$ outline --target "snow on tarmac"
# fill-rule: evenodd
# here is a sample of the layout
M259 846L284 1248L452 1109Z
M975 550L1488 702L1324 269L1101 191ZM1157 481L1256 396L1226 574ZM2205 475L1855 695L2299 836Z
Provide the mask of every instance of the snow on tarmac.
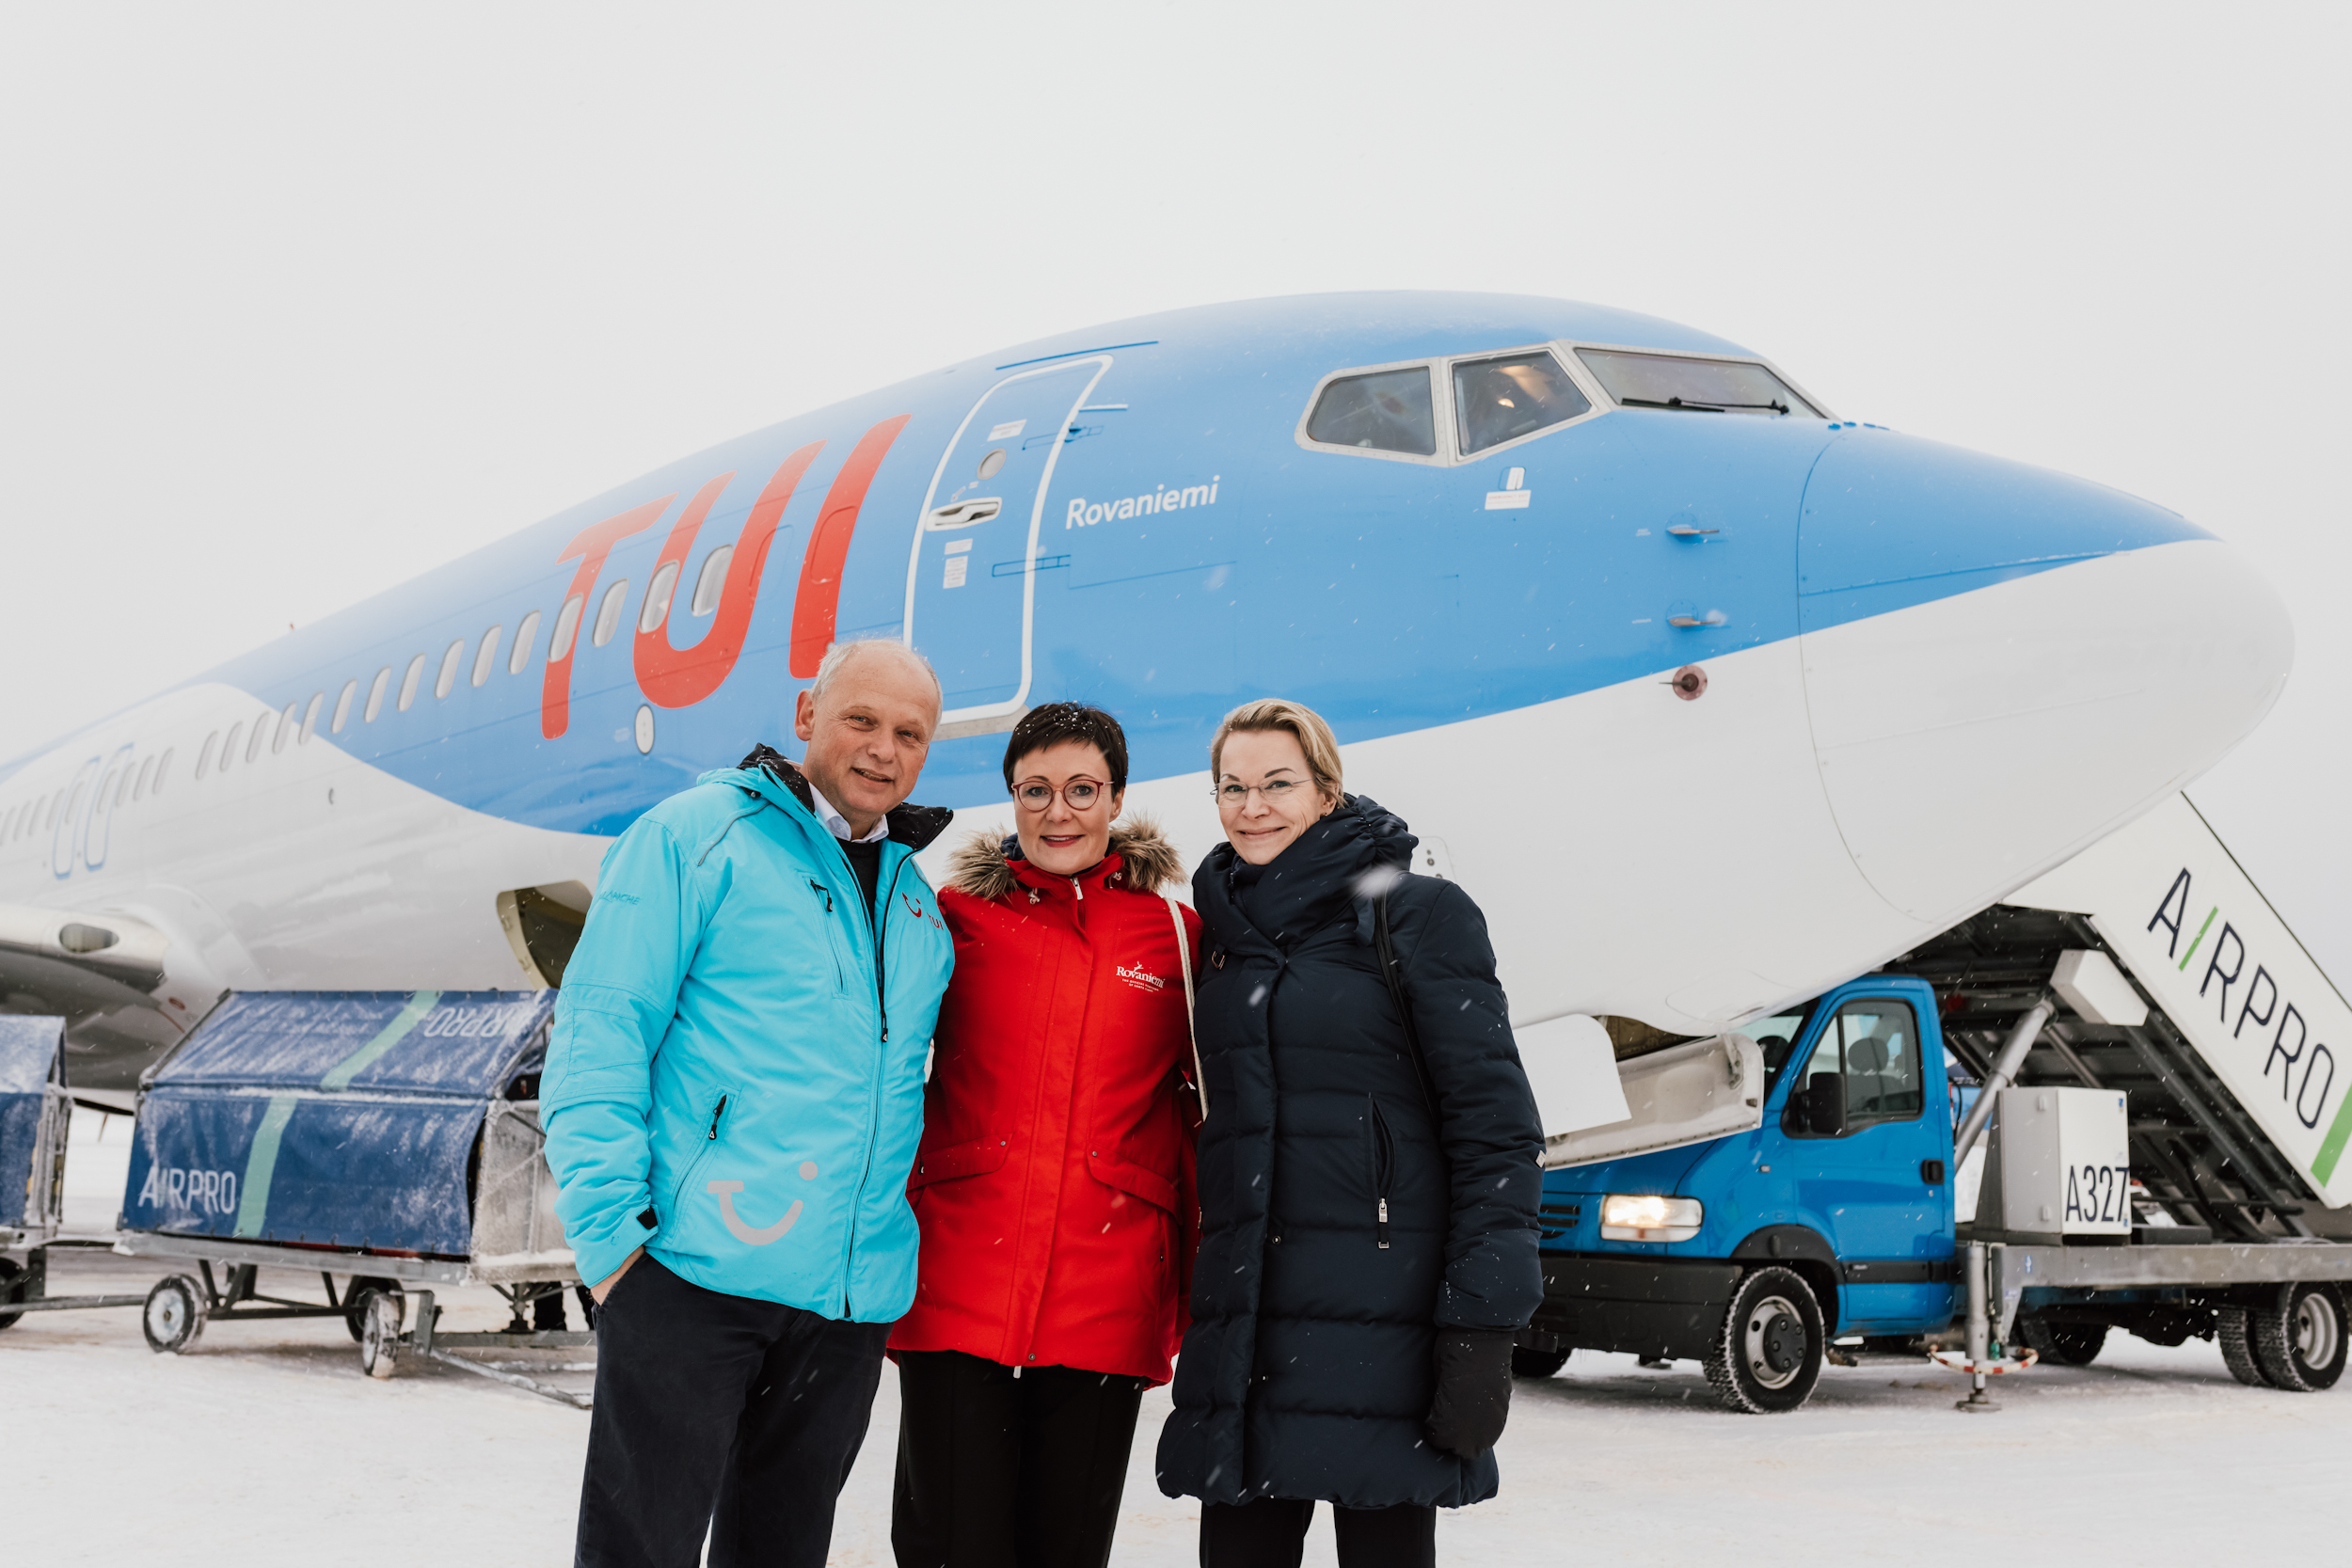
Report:
M1440 1516L1440 1556L1478 1565L1732 1561L1819 1567L1823 1559L1918 1562L2182 1562L2213 1555L2320 1560L2341 1531L2329 1504L2352 1471L2352 1386L2313 1397L2240 1388L2207 1344L2163 1350L2118 1336L2092 1369L2037 1369L1997 1386L2007 1409L1990 1417L1954 1413L1961 1380L1923 1363L1883 1359L1828 1371L1811 1406L1789 1418L1736 1417L1717 1409L1695 1365L1646 1371L1626 1357L1580 1354L1557 1379L1518 1386L1495 1502ZM121 1561L161 1548L178 1568L298 1564L382 1557L440 1562L561 1563L567 1560L586 1414L449 1369L406 1367L389 1384L367 1380L338 1322L215 1323L185 1355L151 1354L130 1310L30 1315L0 1336L0 1411L9 1441L0 1528L10 1560L52 1564ZM1149 1474L1152 1439L1168 1408L1164 1391L1146 1400L1114 1562L1175 1565L1194 1562L1195 1505L1160 1498ZM888 1564L888 1490L898 1413L893 1378L885 1375L870 1437L844 1497L833 1561ZM55 1291L138 1290L165 1271L127 1259L87 1256L58 1267ZM502 1313L486 1292L466 1292L453 1309L453 1327L495 1327ZM1309 1563L1332 1561L1327 1513L1310 1541Z

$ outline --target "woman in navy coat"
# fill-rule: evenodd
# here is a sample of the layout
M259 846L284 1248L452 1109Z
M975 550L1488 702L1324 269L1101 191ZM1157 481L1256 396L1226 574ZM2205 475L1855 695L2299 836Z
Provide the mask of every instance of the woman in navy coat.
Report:
M1208 944L1197 1011L1208 1107L1198 1153L1202 1227L1191 1311L1157 1463L1163 1491L1202 1499L1201 1562L1209 1568L1295 1564L1316 1499L1333 1503L1342 1567L1434 1562L1434 1509L1477 1503L1498 1490L1494 1447L1508 1406L1511 1342L1542 1296L1536 1249L1542 1138L1479 910L1456 884L1406 873L1415 839L1398 817L1343 790L1338 747L1323 720L1296 705L1264 700L1230 714L1211 749L1225 844L1207 855L1193 882ZM1381 966L1385 924L1395 983Z

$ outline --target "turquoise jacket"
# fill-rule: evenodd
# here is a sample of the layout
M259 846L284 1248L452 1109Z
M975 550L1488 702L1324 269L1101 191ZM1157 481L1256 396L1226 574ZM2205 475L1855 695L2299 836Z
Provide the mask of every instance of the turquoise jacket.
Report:
M556 1207L584 1281L603 1280L640 1244L675 1274L715 1291L778 1302L838 1320L882 1323L899 1318L914 1300L918 1238L905 1186L920 1137L924 1069L953 953L930 887L910 858L946 826L948 812L914 806L892 812L871 921L845 849L811 812L805 780L785 760L762 747L741 768L714 771L644 815L608 850L585 930L564 971L541 1092L548 1161L560 1187Z

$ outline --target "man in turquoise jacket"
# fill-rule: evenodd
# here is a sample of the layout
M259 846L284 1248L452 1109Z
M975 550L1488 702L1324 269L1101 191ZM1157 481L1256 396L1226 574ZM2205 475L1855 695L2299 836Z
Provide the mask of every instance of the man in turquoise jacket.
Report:
M941 690L927 663L895 641L836 646L798 701L795 728L806 750L799 768L765 747L646 812L607 852L588 923L564 974L541 1094L559 1217L597 1302L598 1368L577 1548L580 1565L693 1563L708 1535L710 1564L823 1564L837 1496L863 1440L889 1328L914 1300L918 1231L904 1191L920 1135L924 1067L953 948L914 855L945 830L949 813L908 804L939 718Z

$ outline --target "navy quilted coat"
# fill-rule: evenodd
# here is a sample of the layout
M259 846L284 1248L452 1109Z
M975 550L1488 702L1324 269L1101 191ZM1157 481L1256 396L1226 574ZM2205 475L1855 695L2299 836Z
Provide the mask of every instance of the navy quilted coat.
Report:
M1230 845L1207 855L1193 882L1209 956L1200 976L1198 1027L1210 1111L1198 1146L1202 1229L1191 1309L1156 1463L1162 1491L1228 1504L1274 1497L1324 1499L1353 1508L1476 1503L1498 1490L1494 1453L1464 1459L1433 1448L1422 1430L1433 1394L1432 1348L1437 1325L1505 1330L1523 1327L1541 1298L1536 1229L1542 1138L1480 911L1457 884L1405 874L1415 840L1402 821L1363 797L1350 797L1265 867L1248 901L1254 922L1237 908ZM1375 952L1371 895L1386 885L1393 943L1438 1098L1434 1121Z

